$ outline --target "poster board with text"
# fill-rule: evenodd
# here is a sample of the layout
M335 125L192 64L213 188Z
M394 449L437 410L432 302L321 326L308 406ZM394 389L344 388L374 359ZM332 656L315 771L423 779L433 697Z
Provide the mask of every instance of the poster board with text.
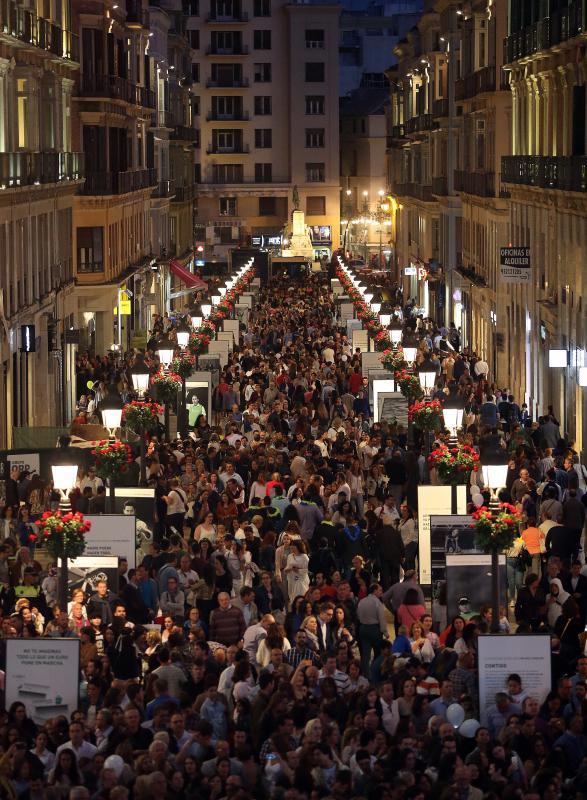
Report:
M91 522L91 528L85 535L86 546L83 557L93 557L100 558L106 556L113 556L127 558L129 569L134 569L136 565L136 521L134 515L126 514L105 514L103 515L87 515L86 519Z
M208 353L218 355L220 362L221 368L227 367L229 350L228 341L216 340L210 342L208 346Z
M447 620L451 619L459 613L459 600L464 597L468 598L470 611L479 613L483 606L491 605L492 595L492 572L491 555L479 554L446 555L446 578ZM507 607L506 598L507 587L506 576L506 561L504 555L500 555L498 563L499 571L499 604Z
M542 704L546 698L552 686L551 659L551 645L550 634L542 634L501 635L493 634L480 635L477 640L478 658L478 676L480 719L481 724L485 726L487 719L487 711L495 702L495 694L500 691L506 691L507 676L515 672L521 677L523 690Z
M13 702L21 702L25 705L28 716L38 725L43 725L51 718L62 715L69 719L74 711L79 707L80 640L76 638L38 638L12 639L4 640L6 666L5 673L5 707L9 708Z
M368 352L369 348L369 339L367 330L359 329L354 329L352 332L352 349L354 354L358 348L361 352Z
M226 332L231 333L233 337L234 344L238 346L240 333L239 326L239 319L231 320L225 319L223 322L223 331Z

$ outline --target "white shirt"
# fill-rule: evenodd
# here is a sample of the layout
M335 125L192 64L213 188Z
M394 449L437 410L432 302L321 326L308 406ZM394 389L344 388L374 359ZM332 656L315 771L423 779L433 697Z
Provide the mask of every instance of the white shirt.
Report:
M394 700L388 705L381 697L380 699L382 714L382 723L385 730L390 736L394 736L400 720L398 705L398 701Z
M55 755L55 761L58 762L61 751L68 748L74 752L78 761L81 758L85 758L92 759L97 750L96 746L84 740L78 749L76 749L70 740L57 748Z
M103 486L104 486L103 480L96 476L92 479L88 477L83 478L80 484L80 490L83 495L83 492L86 487L90 487L94 496L97 492L97 488Z

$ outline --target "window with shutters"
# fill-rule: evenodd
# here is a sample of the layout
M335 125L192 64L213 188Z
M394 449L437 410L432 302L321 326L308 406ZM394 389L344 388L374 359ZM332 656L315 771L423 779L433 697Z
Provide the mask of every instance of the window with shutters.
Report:
M305 101L305 113L308 115L324 115L325 111L325 96L306 96Z
M267 83L271 82L271 63L267 63L254 63L254 82L259 83Z
M324 182L325 178L325 163L306 163L306 182Z
M322 128L308 128L305 132L306 148L324 148L325 130Z
M264 183L271 182L272 178L272 165L267 163L255 163L255 181Z
M219 197L219 214L222 216L237 216L237 198L233 197Z
M267 115L271 115L272 111L272 98L269 96L255 96L254 103L255 115L260 116Z

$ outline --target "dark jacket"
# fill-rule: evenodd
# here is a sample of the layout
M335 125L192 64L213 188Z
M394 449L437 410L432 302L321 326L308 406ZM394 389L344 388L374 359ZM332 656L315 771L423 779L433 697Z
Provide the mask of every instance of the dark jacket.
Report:
M395 528L389 525L385 525L375 532L376 545L380 558L385 561L396 564L401 564L405 557L405 550L402 538L400 532Z
M550 528L547 534L545 542L546 550L548 556L557 556L564 560L572 557L576 547L576 538L567 527L559 525Z
M519 591L515 606L515 616L516 622L520 623L524 622L533 624L535 627L544 617L544 613L543 608L545 604L545 595L539 586L534 596L527 587L522 587Z
M271 598L263 585L259 586L255 591L255 600L260 616L274 611L281 610L285 607L285 599L282 590L272 582L271 591Z

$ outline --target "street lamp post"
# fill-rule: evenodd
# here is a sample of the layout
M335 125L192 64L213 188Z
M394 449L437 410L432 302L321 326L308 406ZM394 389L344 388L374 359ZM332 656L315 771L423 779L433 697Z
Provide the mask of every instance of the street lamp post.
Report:
M67 448L64 448L62 456L57 455L52 466L52 474L54 487L60 492L60 511L65 514L71 511L71 504L68 495L69 491L74 487L77 475L78 467L77 463L72 463L65 452ZM62 611L67 611L68 566L68 560L66 554L65 541L62 545L61 557L59 561L59 603Z
M481 452L483 482L485 486L491 490L490 511L495 512L499 508L498 491L506 485L509 458L507 452L497 444ZM499 553L497 547L491 547L492 594L492 615L491 632L496 634L500 632L499 620L500 616L499 611L500 582L499 569Z
M457 431L461 428L464 412L464 402L460 396L452 394L447 397L443 405L443 414L445 425L450 433L449 446L454 447L457 442Z
M144 357L141 353L136 359L131 371L131 375L134 389L136 391L139 398L144 400L149 387L150 373L150 368L145 364ZM139 483L143 486L146 482L146 464L145 441L145 430L141 428L139 433L140 441L140 472Z
M168 369L173 359L175 348L174 343L170 340L168 336L164 336L158 341L157 350L158 356L164 372ZM167 400L164 403L164 417L165 433L168 441L169 439L169 404Z
M98 409L101 412L103 425L109 429L109 442L115 441L116 430L120 428L123 405L122 399L118 393L115 385L111 384L109 388L109 392L105 399L99 404ZM114 484L114 478L110 477L108 482L109 486L110 512L115 513Z

